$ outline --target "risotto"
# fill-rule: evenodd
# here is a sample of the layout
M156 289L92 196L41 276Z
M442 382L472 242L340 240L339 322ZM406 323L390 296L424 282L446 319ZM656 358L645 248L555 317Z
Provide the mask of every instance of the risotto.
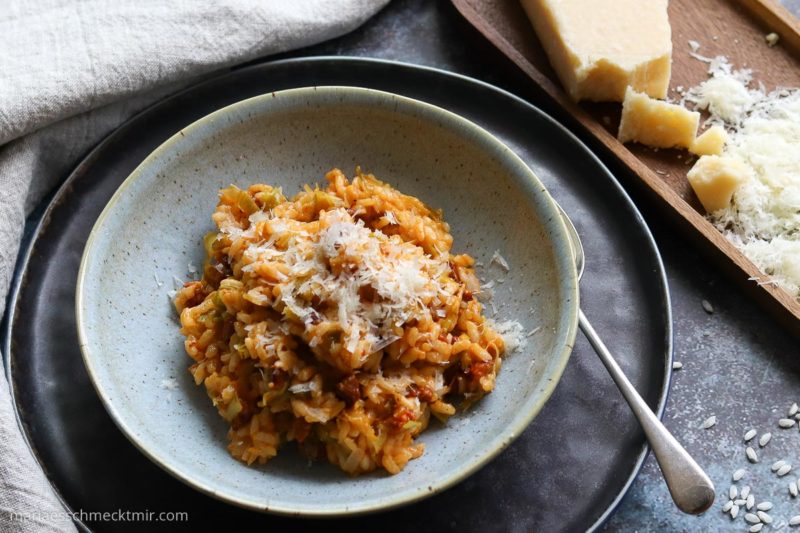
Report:
M486 321L476 294L481 290L469 254L451 255L452 237L441 213L358 169L351 182L336 168L326 175L326 189L306 187L290 201L275 187L258 183L245 190L232 186L222 190L213 218L218 230L204 237L207 256L201 281L187 282L175 297L187 354L195 361L190 368L196 384L203 385L220 415L230 424L228 448L232 456L249 464L264 463L276 455L281 444L293 440L306 457L328 460L353 476L381 468L393 474L424 452L424 444L415 440L434 417L444 423L456 410L492 391L506 346L502 336Z

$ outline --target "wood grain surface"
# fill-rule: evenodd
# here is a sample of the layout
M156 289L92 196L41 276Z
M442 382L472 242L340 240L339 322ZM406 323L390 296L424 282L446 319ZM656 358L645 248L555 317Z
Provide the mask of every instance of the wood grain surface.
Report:
M702 207L687 182L686 173L697 158L684 150L656 150L637 144L622 145L616 139L621 106L615 103L573 103L563 90L518 0L451 0L461 14L538 85L550 99L569 113L575 125L594 136L606 150L632 171L635 180L625 180L625 185L654 198L662 207L663 216L675 223L692 242L702 247L713 262L744 287L746 291L792 332L800 337L800 304L789 294L771 284L758 284L767 277L707 221ZM769 90L779 87L800 87L800 22L773 0L670 0L669 16L672 29L673 59L669 99L680 100L679 88L686 89L708 79L708 64L691 55L690 39L700 44L697 54L705 57L726 56L734 68L752 68L755 83L761 82ZM775 32L781 37L778 45L770 48L765 41L765 34Z

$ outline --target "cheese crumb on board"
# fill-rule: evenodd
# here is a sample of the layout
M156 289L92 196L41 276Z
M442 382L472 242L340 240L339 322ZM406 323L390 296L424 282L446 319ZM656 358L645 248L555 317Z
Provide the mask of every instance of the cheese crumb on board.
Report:
M758 90L750 90L748 85L752 77L752 71L748 69L733 70L731 66L724 57L719 56L712 59L704 58L699 60L709 63L709 73L711 77L699 85L688 90L681 103L689 102L695 104L695 109L708 110L711 116L710 123L715 124L727 123L732 124L738 123L744 116L748 110L761 95Z
M548 56L549 60L566 91L573 100L610 101L622 102L627 86L656 98L666 98L669 84L672 52L671 31L667 14L667 0L520 0Z
M714 155L702 156L687 174L687 178L695 193L707 212L711 213L728 207L730 203L735 190L748 179L749 171L748 167L736 159L728 157Z
M700 156L709 155L718 155L722 153L727 137L727 133L723 127L718 125L713 125L694 140L689 150L693 153Z
M628 87L623 104L622 115L618 137L619 141L623 143L633 141L653 147L664 148L690 148L694 143L699 123L700 116L698 112L690 111L681 106L653 99Z
M768 46L771 47L775 46L779 41L779 36L776 32L771 32L765 36L765 40Z

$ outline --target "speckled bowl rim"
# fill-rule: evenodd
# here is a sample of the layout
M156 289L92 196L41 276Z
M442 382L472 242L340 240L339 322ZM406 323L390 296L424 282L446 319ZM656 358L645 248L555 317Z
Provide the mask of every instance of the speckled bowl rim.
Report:
M109 415L128 440L155 464L177 479L203 493L223 501L248 509L288 516L319 517L353 516L383 511L413 503L438 493L462 481L492 460L523 432L541 410L557 386L570 357L577 333L579 302L579 280L567 229L555 201L530 167L511 149L491 133L466 118L435 105L393 93L368 88L332 85L303 87L270 92L233 103L209 114L182 128L148 155L121 184L106 205L93 226L85 245L80 264L76 286L75 310L80 349L89 378ZM277 97L312 97L326 92L339 93L358 99L347 103L364 104L357 98L378 96L395 100L399 104L437 122L443 127L460 135L469 137L475 145L491 150L517 177L523 178L519 184L530 192L543 226L552 237L553 256L559 276L559 293L566 292L569 296L563 304L551 355L556 363L548 365L551 373L542 375L543 385L538 394L534 391L520 409L526 413L492 439L482 453L433 483L406 490L395 496L367 505L343 505L336 509L317 510L304 506L273 506L266 502L232 496L199 480L191 473L173 466L168 459L149 449L147 443L134 435L115 406L109 399L97 377L84 323L83 308L84 283L88 264L99 257L93 253L93 248L107 218L125 193L155 160L170 153L174 145L191 136L194 131L219 121L233 111L247 108Z

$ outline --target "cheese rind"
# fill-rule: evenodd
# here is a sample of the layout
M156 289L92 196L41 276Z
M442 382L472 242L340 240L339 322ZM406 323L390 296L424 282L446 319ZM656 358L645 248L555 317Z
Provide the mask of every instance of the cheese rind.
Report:
M622 102L628 86L656 98L665 98L668 90L671 66L671 31L667 14L667 0L520 0L555 71L572 100L613 101Z
M653 99L628 87L624 100L621 121L617 139L622 143L633 141L653 147L662 148L690 148L694 143L699 123L700 116L699 112L690 111L681 106Z
M719 155L723 152L724 145L727 139L727 134L722 126L714 125L697 137L690 148L690 151L697 155Z
M749 178L749 168L735 158L722 156L710 155L701 157L687 174L687 178L695 193L706 211L712 213L728 206L736 189Z

